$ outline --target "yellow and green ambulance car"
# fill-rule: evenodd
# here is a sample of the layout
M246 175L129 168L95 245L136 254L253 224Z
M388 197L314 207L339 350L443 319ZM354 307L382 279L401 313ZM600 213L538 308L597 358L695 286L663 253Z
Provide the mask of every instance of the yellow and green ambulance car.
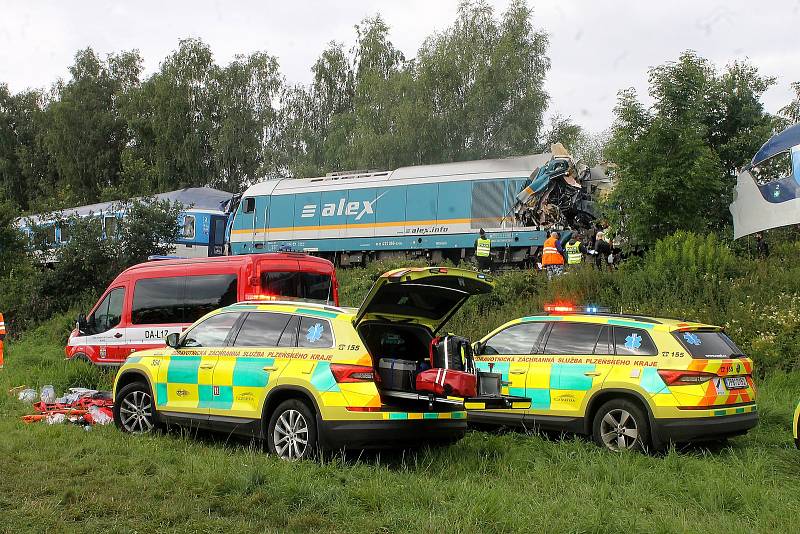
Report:
M546 307L549 313L517 319L501 326L475 344L477 368L502 373L510 394L531 397L531 408L522 412L499 410L469 413L470 422L513 425L590 435L596 443L611 450L636 449L661 449L670 442L687 442L699 440L720 440L745 433L757 424L756 392L752 376L752 364L719 327L671 319L596 313L598 308L579 309L572 306Z
M116 425L125 432L148 432L163 422L245 434L264 439L270 451L286 459L306 458L323 449L414 445L424 442L447 442L461 438L466 430L466 406L530 408L530 400L499 395L464 399L415 392L412 387L400 392L384 388L375 369L383 357L422 362L427 356L434 335L471 295L490 292L493 284L485 274L456 269L421 268L395 270L380 276L358 310L301 302L243 302L207 314L180 335L169 334L166 347L132 354L119 370L114 387Z

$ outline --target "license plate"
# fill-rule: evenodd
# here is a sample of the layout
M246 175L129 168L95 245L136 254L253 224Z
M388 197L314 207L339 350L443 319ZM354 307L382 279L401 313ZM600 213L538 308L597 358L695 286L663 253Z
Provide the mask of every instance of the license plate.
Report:
M746 389L749 385L746 378L741 376L737 377L725 377L724 380L725 384L728 389Z

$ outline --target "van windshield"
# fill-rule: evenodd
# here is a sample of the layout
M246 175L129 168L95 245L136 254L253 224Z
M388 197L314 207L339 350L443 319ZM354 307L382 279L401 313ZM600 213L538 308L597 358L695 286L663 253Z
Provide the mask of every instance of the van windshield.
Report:
M322 302L327 302L333 299L333 294L330 275L317 273L280 271L272 271L261 273L261 288L266 294L271 295L296 298L300 298Z
M693 358L702 359L712 359L735 358L745 356L742 352L728 336L724 332L708 331L687 331L685 332L676 332L673 334L690 354Z

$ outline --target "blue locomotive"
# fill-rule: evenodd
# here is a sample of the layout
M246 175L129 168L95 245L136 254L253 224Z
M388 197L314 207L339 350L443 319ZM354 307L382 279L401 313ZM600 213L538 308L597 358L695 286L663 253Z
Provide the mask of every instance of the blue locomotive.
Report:
M394 257L422 256L435 263L445 259L457 262L473 255L476 236L482 227L492 241L492 251L495 261L518 263L531 259L547 237L547 229L569 227L561 202L587 216L590 206L584 203L582 188L575 180L577 174L571 158L547 153L518 157L406 167L392 171L336 173L324 177L303 179L274 179L255 184L244 192L232 218L229 236L230 254L244 254L284 250L312 253L344 265ZM547 218L548 209L560 213L560 219ZM577 213L567 215L574 220Z

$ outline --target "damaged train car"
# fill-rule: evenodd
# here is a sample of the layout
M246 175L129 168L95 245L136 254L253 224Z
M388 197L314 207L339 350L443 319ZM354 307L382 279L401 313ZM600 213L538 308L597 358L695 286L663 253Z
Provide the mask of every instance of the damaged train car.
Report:
M733 218L735 239L765 230L800 223L800 124L796 124L773 136L763 145L753 158L751 162L738 176L734 200L730 207Z
M405 167L390 171L369 171L331 174L325 177L302 179L274 179L255 184L245 191L234 214L229 232L231 254L238 254L285 250L312 253L329 259L340 265L359 264L370 260L397 257L424 257L436 263L446 258L456 263L473 255L475 238L482 227L492 241L492 257L497 263L523 263L535 257L550 229L572 229L586 226L593 219L593 202L582 180L589 178L592 172L577 164L560 144L555 144L551 152L517 157ZM571 232L564 231L561 238L566 240Z

